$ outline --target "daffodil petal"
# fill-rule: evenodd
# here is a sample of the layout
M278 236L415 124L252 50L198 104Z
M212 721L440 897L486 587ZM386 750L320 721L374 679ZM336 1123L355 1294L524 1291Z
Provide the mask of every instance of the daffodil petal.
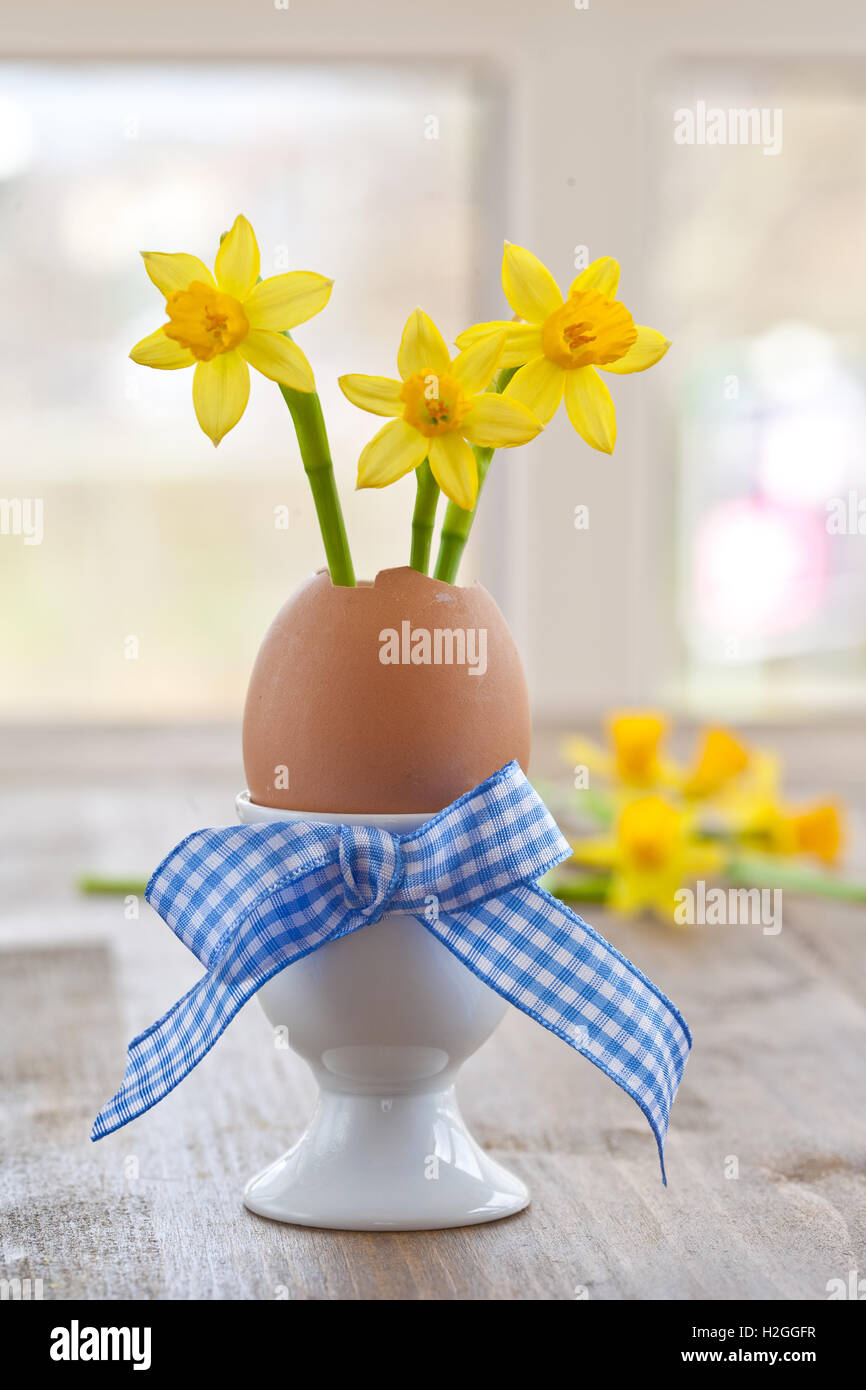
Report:
M148 276L166 299L175 291L187 289L190 284L196 280L213 287L215 282L211 272L199 258L183 253L171 253L141 252L142 257Z
M277 331L288 330L306 321L322 310L328 302L333 284L332 280L315 272L295 271L266 279L257 284L244 302L243 309L251 328Z
M136 344L131 350L129 356L137 364L165 370L173 370L193 365L196 359L190 350L173 341L166 336L163 326Z
M603 370L616 374L626 374L645 370L654 365L664 356L672 343L659 331L646 326L637 326L637 338L635 342L622 357L615 361L604 364Z
M215 271L217 282L221 291L243 301L251 291L257 280L260 272L260 254L254 231L248 220L242 215L238 215L231 229L223 239L216 256ZM279 325L286 328L290 325Z
M346 398L360 408L375 414L385 416L400 416L405 405L401 399L402 382L393 379L357 374L350 374L339 377L338 382Z
M482 322L471 326L462 332L456 337L455 342L460 349L464 349L492 335L507 333L512 326L516 326L509 320Z
M196 416L201 427L216 446L241 417L248 402L250 385L248 366L235 350L215 356L211 361L198 363L193 380L193 400Z
M449 352L441 335L430 317L420 309L416 309L406 322L398 354L398 369L404 381L415 373L430 372L437 374L445 372L449 366Z
M566 372L542 354L532 360L518 370L505 389L505 397L522 403L544 424L548 423L555 413L562 399L565 385Z
M248 363L268 378L288 387L304 392L311 392L315 390L314 376L307 358L296 344L281 334L267 330L251 330L238 346L238 350Z
M478 477L476 459L469 444L455 432L432 438L430 442L429 457L430 467L436 481L449 499L464 510L470 510L474 507L478 493Z
M469 410L463 422L462 428L466 438L474 445L492 448L511 447L523 444L534 438L542 428L541 422L527 407L517 400L508 398L496 393L482 393L474 396Z
M532 324L540 324L552 313L563 306L563 298L558 286L551 273L535 255L525 249L506 242L504 251L502 267L502 282L505 295L514 312Z
M620 276L620 267L618 261L611 257L599 257L588 266L575 278L569 289L569 296L580 291L595 290L615 300Z
M427 456L428 440L402 419L389 421L365 447L359 458L357 486L377 488L388 486L419 466Z
M528 323L512 323L508 325L506 344L500 366L504 368L521 366L542 352L542 333L539 325Z
M613 453L616 439L616 424L614 403L607 387L594 367L589 366L565 372L565 404L570 421L576 430L591 447L606 453Z
M579 735L570 737L561 745L562 755L577 773L578 769L598 773L606 782L610 780L614 771L614 763L603 747L591 739ZM585 842L581 841L574 846L576 853L579 844Z
M500 368L510 368L522 365L542 352L542 336L540 327L535 324L518 323L511 321L493 321L474 325L459 335L455 341L459 349L465 349L473 345L483 338L495 333L506 332L506 345L499 364Z
M587 837L579 839L574 845L574 860L579 863L591 866L610 866L614 864L618 856L617 846L613 839L600 837Z
M449 372L460 384L467 395L473 395L486 389L500 365L506 342L506 332L484 336L462 351L450 364Z

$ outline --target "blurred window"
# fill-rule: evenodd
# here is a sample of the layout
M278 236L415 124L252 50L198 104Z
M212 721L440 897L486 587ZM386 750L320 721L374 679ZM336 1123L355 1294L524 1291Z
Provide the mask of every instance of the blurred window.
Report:
M242 210L257 229L264 276L295 268L316 269L336 279L331 304L296 335L315 368L359 576L408 560L414 479L378 492L354 493L357 454L383 422L348 405L335 381L345 371L395 375L400 332L410 311L421 302L449 339L477 317L481 293L475 279L482 207L496 200L481 184L490 100L473 70L460 65L0 63L0 280L5 326L0 352L4 515L0 543L0 584L13 598L0 612L0 646L8 676L0 684L0 711L9 718L238 718L254 652L277 608L323 555L289 415L275 386L254 373L248 412L216 451L196 425L191 402L192 371L156 372L130 363L129 347L164 321L162 301L143 270L138 250L188 251L212 264L220 234Z
M866 263L862 252L866 216L866 99L861 72L845 64L689 61L670 69L656 107L659 166L656 293L678 348L669 361L676 388L676 601L682 645L679 693L699 711L718 704L748 714L861 703L866 684Z

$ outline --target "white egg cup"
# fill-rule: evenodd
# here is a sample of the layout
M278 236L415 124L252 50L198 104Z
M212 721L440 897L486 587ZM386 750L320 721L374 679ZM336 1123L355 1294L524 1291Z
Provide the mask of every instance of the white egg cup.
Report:
M291 1149L248 1183L243 1201L258 1215L299 1225L348 1230L432 1230L494 1221L522 1210L531 1199L525 1184L486 1154L469 1133L458 1108L454 1082L461 1065L492 1033L509 1007L412 916L397 912L313 952L271 978L258 992L260 1004L280 1039L310 1065L319 1087L318 1103L308 1126ZM293 820L370 825L398 834L416 829L427 817L415 815L316 814L285 811L255 805L244 792L235 799L239 818L244 823Z

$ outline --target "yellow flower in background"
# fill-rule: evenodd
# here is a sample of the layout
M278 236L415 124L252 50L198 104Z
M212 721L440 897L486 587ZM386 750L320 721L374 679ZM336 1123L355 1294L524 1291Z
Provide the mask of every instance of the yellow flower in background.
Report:
M701 729L690 764L684 766L666 758L664 748L669 722L656 710L611 713L607 721L607 747L580 736L564 741L563 753L574 766L574 795L569 804L576 824L595 823L595 834L572 841L573 859L551 880L555 894L575 900L602 901L627 914L650 909L678 926L682 923L677 894L707 876L742 885L762 885L860 903L866 901L866 886L827 872L819 873L801 861L810 856L828 870L837 864L845 845L844 808L829 800L799 807L787 804L780 790L780 766L778 756L748 744L720 725Z
M827 865L834 865L840 856L844 841L842 809L833 802L819 803L803 808L786 807L772 797L768 796L746 804L735 826L735 832L741 840L770 853L788 856L808 855Z
M718 829L744 843L768 853L787 856L809 855L829 865L837 861L843 845L843 816L840 806L829 802L798 809L786 805L780 793L778 759L765 751L751 749L722 728L711 728L705 731L694 762L682 779L682 791L690 801L705 803L708 817Z
M615 712L606 719L606 729L611 747L611 753L594 741L581 736L571 736L563 745L564 756L574 765L583 765L606 780L617 781L629 787L648 787L673 780L672 769L660 756L660 745L668 730L668 721L656 711Z
M522 324L499 321L477 324L456 338L458 347L466 348L503 329L508 335L502 366L519 368L504 392L507 398L524 403L546 425L564 399L571 424L592 448L612 454L617 436L613 397L595 368L620 375L646 370L662 358L671 344L658 330L635 324L630 313L616 297L620 265L610 256L597 259L574 279L565 300L549 270L530 251L506 242L502 268L502 284L507 300Z
M243 415L249 396L249 365L274 382L306 393L315 391L313 372L301 349L283 334L318 313L329 301L333 281L314 272L294 271L259 281L260 254L253 228L240 214L218 248L213 275L198 257L181 253L142 252L147 274L164 297L168 322L134 346L129 356L138 364L169 371L194 365L193 399L197 420L215 446Z
M578 841L573 845L575 862L611 870L611 878L606 900L611 907L626 914L650 909L667 921L675 920L676 894L699 876L722 872L726 858L720 848L697 839L691 817L655 794L628 801L622 808L612 835Z
M437 327L427 315L417 308L406 323L397 359L401 380L363 375L345 375L339 378L340 388L353 404L376 415L393 417L365 447L359 459L358 486L380 488L393 483L428 460L437 485L460 508L472 510L478 494L477 464L470 444L492 448L511 447L529 442L542 429L540 422L524 404L485 390L500 365L506 341L505 331L487 335L452 360Z
M754 759L749 749L726 730L721 728L708 728L704 733L691 768L686 772L683 782L683 789L686 795L692 798L699 799L715 796L733 779L737 777L753 765Z
M786 828L795 845L795 852L809 854L828 864L834 864L838 858L843 845L842 815L838 806L832 803L824 803L790 814Z
M608 720L608 729L614 747L616 771L620 781L632 786L651 786L663 779L663 770L659 755L659 746L668 729L667 721L660 715L653 713L638 714L615 714Z

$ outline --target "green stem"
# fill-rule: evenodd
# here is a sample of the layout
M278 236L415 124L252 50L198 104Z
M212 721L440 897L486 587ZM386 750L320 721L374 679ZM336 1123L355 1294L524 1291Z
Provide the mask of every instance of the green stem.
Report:
M472 446L478 470L478 493L475 506L470 510L464 509L449 501L440 535L440 544L435 571L435 578L451 584L455 583L462 557L476 513L478 503L485 478L495 451L491 448Z
M143 878L106 878L95 875L85 875L77 880L77 887L81 893L89 895L124 896L144 896L148 880Z
M611 799L603 793L588 787L573 792L571 803L572 809L586 814L589 819L602 826L611 826L615 819L615 807Z
M304 467L312 493L333 586L355 586L355 577L343 515L336 484L325 424L318 394L298 391L280 384L280 390L292 416Z
M560 873L555 870L541 880L544 886L552 895L565 901L580 902L606 902L610 886L610 876L602 874L596 875L572 875Z
M440 489L431 471L429 462L425 460L416 470L416 481L417 489L415 506L412 521L412 535L410 559L410 566L425 576L428 572L430 555L437 508L440 496Z
M853 902L866 902L866 884L853 882L794 863L785 862L776 857L751 854L744 854L733 857L726 866L726 877L735 883L745 886L778 888L784 891Z
M474 507L470 510L464 510L451 501L447 508L440 536L440 546L435 571L435 578L455 584L461 560L475 517L482 489L495 449L473 446L478 472L478 492ZM504 369L499 373L494 390L502 393L517 369Z

